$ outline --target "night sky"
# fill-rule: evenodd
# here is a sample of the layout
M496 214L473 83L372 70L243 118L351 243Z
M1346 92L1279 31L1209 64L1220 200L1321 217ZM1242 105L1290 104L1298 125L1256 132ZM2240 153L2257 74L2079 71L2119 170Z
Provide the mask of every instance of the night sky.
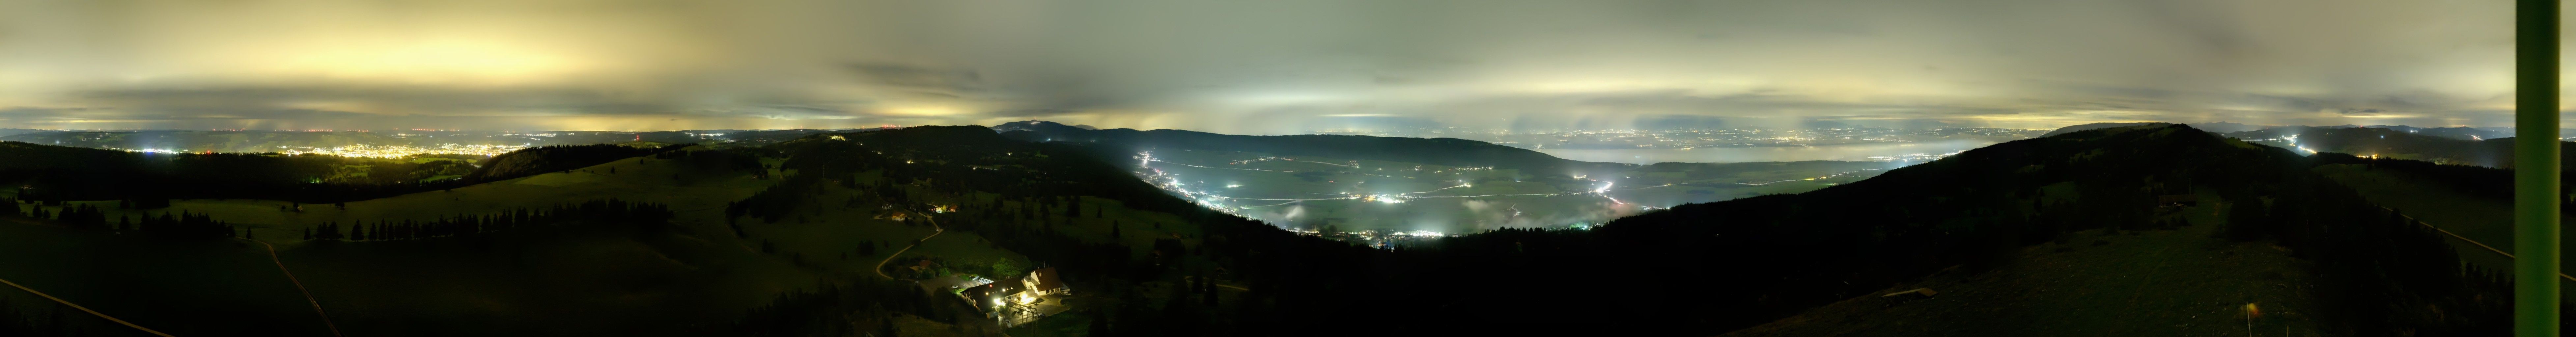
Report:
M1796 127L1826 121L1858 125L2047 128L2088 122L2147 121L2328 125L2506 126L2511 110L2510 1L1489 1L483 1L80 1L0 0L0 128L125 129L133 128L603 130L835 128L1048 120L1105 127L1180 128L1226 133L1279 134L1348 127L1449 126L1498 129L1627 128L1641 121L1703 116L1733 127Z

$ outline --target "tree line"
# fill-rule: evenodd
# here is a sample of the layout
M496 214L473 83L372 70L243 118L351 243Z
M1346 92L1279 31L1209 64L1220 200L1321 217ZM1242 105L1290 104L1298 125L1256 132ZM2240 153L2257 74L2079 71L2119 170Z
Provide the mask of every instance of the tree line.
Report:
M209 215L187 212L161 212L156 215L148 213L139 218L120 215L110 222L106 210L90 204L76 204L49 209L32 201L10 198L0 198L0 202L10 205L0 216L54 221L67 227L92 230L135 231L155 235L177 237L228 237L236 234L235 228L228 222L215 220ZM29 204L23 211L18 205Z

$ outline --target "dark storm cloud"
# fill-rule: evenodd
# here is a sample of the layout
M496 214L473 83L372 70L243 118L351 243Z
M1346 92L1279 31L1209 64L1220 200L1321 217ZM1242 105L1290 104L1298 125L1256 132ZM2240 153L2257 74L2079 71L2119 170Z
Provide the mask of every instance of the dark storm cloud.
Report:
M2260 124L2342 124L2501 125L2509 119L2509 6L2501 2L2361 1L2173 1L1849 0L1746 2L1644 1L1091 1L847 2L843 1L633 2L467 0L342 2L146 0L134 5L70 2L0 2L0 106L34 109L0 113L0 122L43 128L240 127L294 120L305 127L395 122L469 128L635 129L861 127L889 124L985 124L1036 118L1107 127L1184 128L1237 133L1302 133L1363 120L1489 128L1627 128L1666 116L1705 116L1748 127L1794 127L1822 122L1962 125L2041 128L2096 121L2231 121Z

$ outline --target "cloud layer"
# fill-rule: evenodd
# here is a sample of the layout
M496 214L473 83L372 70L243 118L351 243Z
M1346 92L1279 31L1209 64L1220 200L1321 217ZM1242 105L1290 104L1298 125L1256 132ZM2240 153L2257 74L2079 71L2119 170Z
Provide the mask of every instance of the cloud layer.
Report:
M2425 1L1683 1L942 1L938 2L754 1L710 2L559 1L0 1L0 127L64 129L163 128L353 129L413 128L631 130L705 128L821 128L990 123L1038 118L1107 127L1178 128L1262 135L1393 124L1532 129L1625 128L1677 116L1712 118L1743 126L1794 126L1823 121L2043 128L2095 121L2230 121L2259 124L2378 124L2504 126L2511 120L2510 3Z

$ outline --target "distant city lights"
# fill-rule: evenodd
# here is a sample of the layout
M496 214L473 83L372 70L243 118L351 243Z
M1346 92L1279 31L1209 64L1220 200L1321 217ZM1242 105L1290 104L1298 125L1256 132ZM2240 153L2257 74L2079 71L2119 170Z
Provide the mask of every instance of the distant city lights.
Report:
M354 145L324 148L314 147L277 147L286 150L278 152L287 155L304 155L308 154L371 158L400 158L428 154L452 154L492 156L527 148L527 145L482 145L442 144L428 147L400 145ZM131 149L111 148L120 151L163 154L194 153L188 151L152 148L140 149Z

